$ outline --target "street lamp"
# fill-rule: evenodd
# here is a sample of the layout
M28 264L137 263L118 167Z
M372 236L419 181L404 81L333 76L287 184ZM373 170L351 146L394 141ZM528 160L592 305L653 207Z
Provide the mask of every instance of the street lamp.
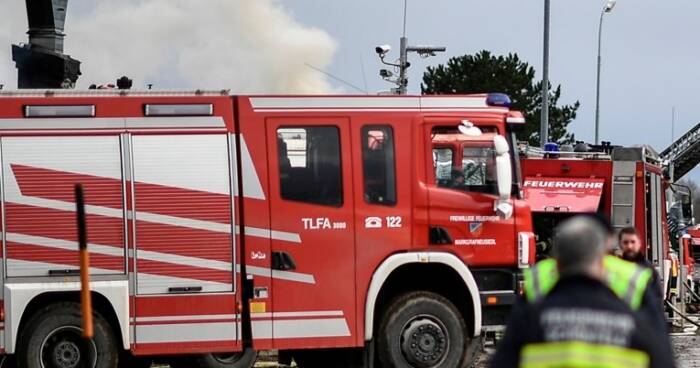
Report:
M544 149L545 145L548 141L549 133L549 61L550 17L550 0L544 0L544 11L543 54L543 65L542 96L542 100L540 134L540 146Z
M595 144L598 145L599 143L599 131L600 109L600 89L601 67L601 54L602 34L602 30L604 15L608 13L611 13L615 6L617 1L615 0L607 0L601 12L599 25L598 40L597 74L596 95L595 129Z

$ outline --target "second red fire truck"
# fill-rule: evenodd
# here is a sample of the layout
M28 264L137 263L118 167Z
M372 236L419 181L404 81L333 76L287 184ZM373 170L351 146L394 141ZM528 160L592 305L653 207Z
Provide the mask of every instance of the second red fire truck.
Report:
M562 220L578 213L597 212L610 219L614 228L635 227L640 233L642 249L646 249L646 256L658 270L662 284L665 288L670 276L671 266L669 229L667 221L666 194L670 184L664 176L663 164L654 150L646 146L628 148L607 146L592 148L582 143L573 148L549 152L522 146L523 159L521 160L524 197L533 211L534 230L538 235L538 251L542 256L548 253L551 240L551 230Z

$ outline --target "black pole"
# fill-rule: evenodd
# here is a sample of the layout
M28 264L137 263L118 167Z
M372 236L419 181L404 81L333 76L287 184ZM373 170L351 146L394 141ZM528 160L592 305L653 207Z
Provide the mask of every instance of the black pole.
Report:
M82 185L76 183L75 191L76 212L80 258L81 299L81 308L83 328L83 337L86 339L92 339L94 334L93 329L92 308L89 275L89 254L87 248L87 231L83 190Z

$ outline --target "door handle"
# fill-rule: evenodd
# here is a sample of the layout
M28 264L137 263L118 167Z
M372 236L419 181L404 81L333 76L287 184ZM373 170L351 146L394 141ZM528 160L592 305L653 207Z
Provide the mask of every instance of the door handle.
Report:
M200 292L204 289L200 286L186 286L184 287L169 287L168 290L169 293L181 293L196 292Z
M275 270L288 271L297 269L296 263L292 256L288 252L282 251L272 251L272 269Z
M80 270L76 269L53 269L48 271L49 276L57 276L55 275L65 276L78 275L80 274Z
M430 244L439 245L452 244L453 240L449 233L449 231L443 227L439 226L431 226L429 232L429 238Z

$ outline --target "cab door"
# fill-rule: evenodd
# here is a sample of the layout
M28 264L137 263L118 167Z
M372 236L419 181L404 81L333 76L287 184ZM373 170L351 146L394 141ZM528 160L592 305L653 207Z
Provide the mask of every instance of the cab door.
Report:
M441 121L437 124L427 125L425 135L431 142L425 156L427 161L433 163L433 170L428 173L430 241L432 245L439 245L457 254L471 266L508 266L517 263L517 254L513 246L515 239L515 216L505 219L500 218L493 208L498 199L498 189L496 173L496 154L493 141L494 133L485 133L479 137L461 136L457 128L458 122ZM441 144L434 143L438 137L446 137ZM445 169L449 159L453 163L450 170Z
M351 344L355 321L355 249L354 244L352 166L349 129L349 119L341 117L325 118L269 118L266 122L268 144L271 230L272 284L272 332L275 348L281 349L298 346L298 339L309 339L308 347L346 346Z

